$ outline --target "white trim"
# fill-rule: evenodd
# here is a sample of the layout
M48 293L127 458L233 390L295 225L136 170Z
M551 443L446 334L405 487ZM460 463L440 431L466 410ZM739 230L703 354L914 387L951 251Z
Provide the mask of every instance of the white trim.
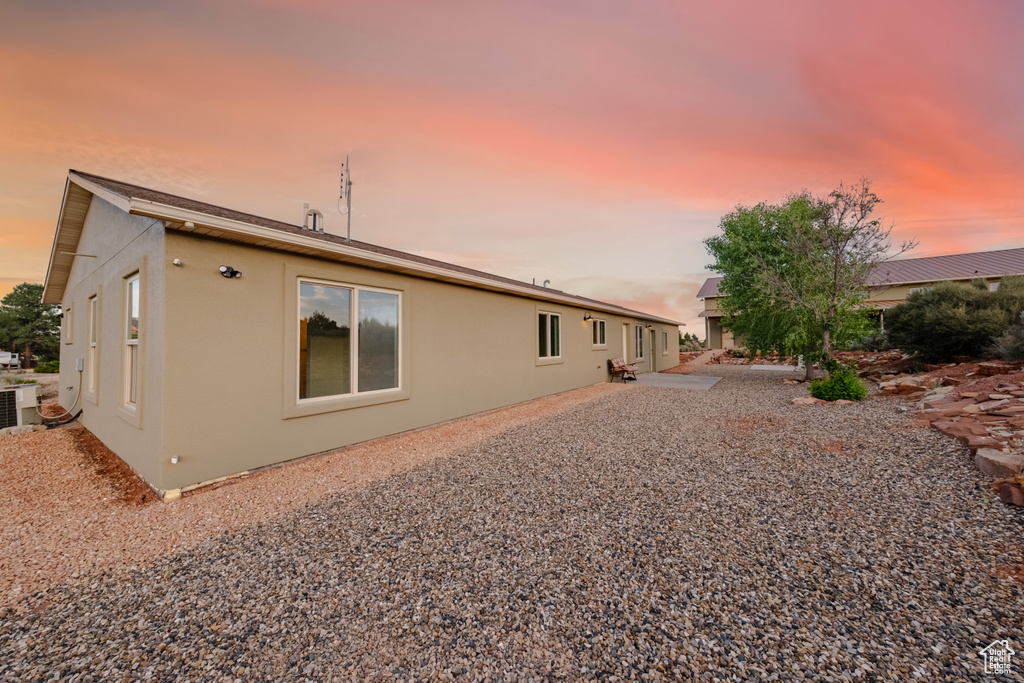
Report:
M87 299L86 363L84 380L86 397L95 403L98 392L99 367L100 307L99 290Z
M375 396L390 393L404 392L402 380L403 350L402 337L404 333L403 314L403 292L391 289L359 285L315 278L299 277L296 284L297 310L301 316L301 285L305 283L351 290L352 294L349 325L350 329L350 370L350 389L348 393L305 398L299 396L301 368L298 368L294 390L296 405L302 407L347 398ZM398 335L396 340L398 357L397 378L398 383L396 387L367 391L358 391L359 381L358 357L359 351L358 329L359 321L359 291L375 292L398 296ZM296 348L301 349L300 326L301 317L295 321ZM294 360L299 363L298 355Z
M126 212L130 212L131 203L130 199L105 188L104 187L86 179L74 172L70 172L69 176L75 184Z
M615 315L639 317L645 320L678 326L679 322L646 315L637 315L639 312L603 305L599 302L584 302L572 297L554 293L544 294L529 287L498 282L491 279L352 247L328 242L314 237L293 234L240 221L218 217L137 198L131 198L129 213L170 220L181 223L187 222L233 233L258 237L265 240L346 257L357 264L370 264L388 269L496 291L511 293L542 301L565 304L580 308L585 307Z
M591 346L592 350L603 350L608 348L607 337L607 319L593 318L591 320L591 331L590 329ZM598 328L599 323L604 334L599 336L598 342L593 342L595 329ZM603 342L599 337L604 336Z
M74 340L74 307L73 303L70 303L62 310L63 344L73 344Z
M141 272L136 271L124 278L123 293L124 309L123 326L121 331L124 348L124 354L122 370L123 374L123 380L121 400L122 408L134 412L140 402L141 388L141 378L139 377L141 366L139 342L142 336L142 305ZM139 294L139 308L138 325L135 338L131 339L132 301L133 281L135 285L135 289ZM131 400L133 384L135 391L135 401ZM131 367L130 359L133 352L135 364ZM134 352L128 350L134 346Z
M535 329L534 342L538 344L536 351L536 356L538 363L543 364L556 363L562 361L562 341L561 337L562 327L561 323L562 313L548 310L538 309L535 316L536 325ZM547 316L548 322L546 323L545 336L548 349L548 355L541 355L539 346L540 338L540 316ZM551 324L550 322L553 317L558 319L557 343L558 347L558 355L550 354L552 345Z
M634 324L634 359L637 361L645 360L646 356L644 354L644 338L645 326L642 324Z

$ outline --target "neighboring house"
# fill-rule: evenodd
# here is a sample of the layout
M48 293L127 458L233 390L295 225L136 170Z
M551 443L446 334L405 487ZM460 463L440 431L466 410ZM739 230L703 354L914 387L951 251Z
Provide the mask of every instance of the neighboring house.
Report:
M647 372L678 365L678 322L610 304L288 224L88 174L69 171L42 301L63 306L60 402L65 409L82 410L81 422L158 491L169 491L340 447L608 380L607 360L621 355Z
M994 251L896 260L884 263L875 270L869 281L869 295L866 304L879 313L880 322L884 330L884 312L904 301L911 292L932 287L938 282L949 281L969 282L976 279L985 279L994 290L1004 275L1024 275L1024 247ZM705 319L708 349L734 348L736 343L731 332L720 323L723 315L720 309L721 297L718 287L723 278L714 277L706 279L696 297L703 300L705 309L698 316Z

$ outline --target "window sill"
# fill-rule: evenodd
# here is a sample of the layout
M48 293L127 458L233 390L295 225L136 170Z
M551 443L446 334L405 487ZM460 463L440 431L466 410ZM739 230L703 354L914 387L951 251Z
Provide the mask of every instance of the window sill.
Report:
M131 406L127 404L123 404L117 408L116 412L119 417L133 426L141 430L141 421L138 406Z
M550 365L563 364L564 360L560 357L556 357L536 358L536 366L545 366Z
M314 399L306 399L285 407L283 418L288 419L341 411L399 401L408 400L411 396L411 392L407 389L396 389L371 393Z
M601 344L597 345L592 345L592 350L595 351L599 351L606 350L609 348L607 344Z

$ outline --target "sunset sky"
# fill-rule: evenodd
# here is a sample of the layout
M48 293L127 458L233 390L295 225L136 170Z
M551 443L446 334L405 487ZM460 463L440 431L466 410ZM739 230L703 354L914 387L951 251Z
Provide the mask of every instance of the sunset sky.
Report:
M734 205L776 200L804 188L820 193L867 176L884 201L879 213L895 224L894 239L918 238L912 257L1024 246L1024 2L778 1L669 2L662 0L371 1L181 0L174 2L0 2L0 296L20 281L43 282L67 170L74 168L294 223L301 222L303 201L324 212L328 232L344 233L345 219L336 211L339 163L348 152L353 166L353 236L358 239L555 287L685 321L703 337L696 294L710 260L702 244Z

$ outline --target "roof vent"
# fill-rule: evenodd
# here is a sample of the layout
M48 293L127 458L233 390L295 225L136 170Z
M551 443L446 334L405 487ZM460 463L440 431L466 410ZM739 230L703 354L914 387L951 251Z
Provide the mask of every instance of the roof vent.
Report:
M304 203L304 212L303 229L310 230L314 232L323 233L324 231L324 221L322 213L319 211L314 209L310 209L308 203ZM312 215L312 227L309 220Z

